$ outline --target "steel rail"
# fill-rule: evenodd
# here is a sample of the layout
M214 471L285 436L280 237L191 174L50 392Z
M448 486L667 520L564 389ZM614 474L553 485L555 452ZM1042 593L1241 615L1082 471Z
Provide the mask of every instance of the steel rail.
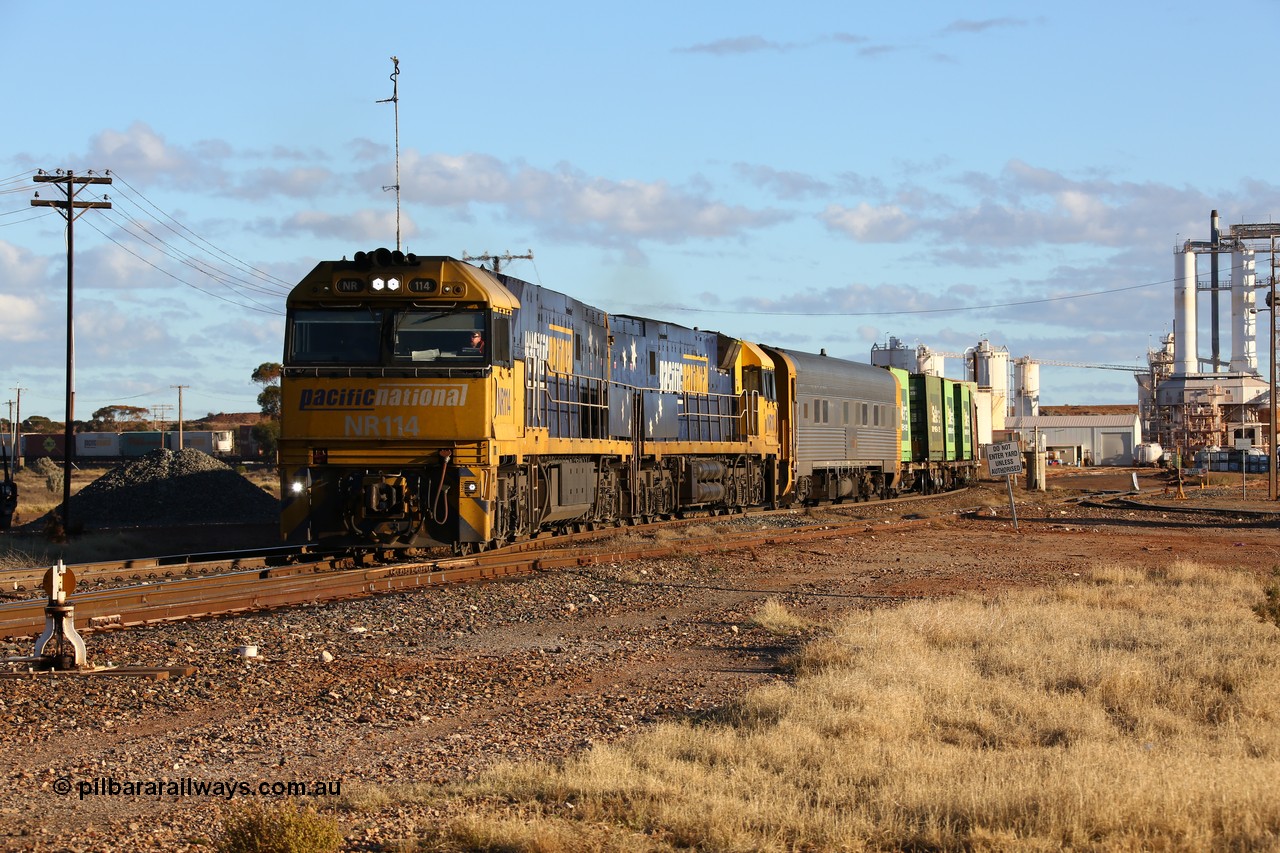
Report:
M301 558L309 552L306 546L275 546L277 547L171 555L69 564L79 583L104 580L109 581L142 580L198 575L267 567L273 562ZM27 566L0 570L0 592L27 592L40 588L43 576L50 566Z
M312 544L134 558L120 560L68 564L82 589L92 582L114 582L164 580L266 568L285 563L297 563L305 573L312 562L326 560L347 553L322 549ZM570 543L590 540L622 532L663 529L703 523L801 513L796 507L776 510L753 509L742 512L693 512L681 517L642 525L623 522L615 525L599 524L563 533L548 533L505 546L496 552L508 554L548 548L551 542ZM14 568L0 571L0 596L16 593L38 594L44 574L50 569L47 565ZM935 499L951 492L932 495L906 495L884 501L863 501L821 505L818 509L835 510L865 505L869 507L899 505L905 503Z
M914 519L889 522L862 519L844 524L821 523L799 527L729 531L717 530L713 536L660 543L650 541L619 549L593 550L583 547L563 547L562 540L542 540L542 549L513 553L507 549L479 555L435 561L337 569L318 563L308 567L293 566L169 580L75 594L67 600L75 606L75 628L86 633L104 629L320 603L457 582L494 579L550 570L736 550L769 545L797 544L816 539L837 538L928 524L933 519ZM0 637L22 637L36 634L44 626L44 599L0 604ZM645 532L649 527L605 530Z

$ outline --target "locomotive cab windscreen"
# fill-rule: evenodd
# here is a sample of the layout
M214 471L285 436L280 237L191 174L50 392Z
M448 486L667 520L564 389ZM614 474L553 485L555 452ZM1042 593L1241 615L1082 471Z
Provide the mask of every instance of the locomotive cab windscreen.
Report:
M334 365L380 367L409 366L480 366L488 363L493 348L487 312L471 308L427 307L378 308L358 305L349 307L298 308L290 313L287 363L296 366Z

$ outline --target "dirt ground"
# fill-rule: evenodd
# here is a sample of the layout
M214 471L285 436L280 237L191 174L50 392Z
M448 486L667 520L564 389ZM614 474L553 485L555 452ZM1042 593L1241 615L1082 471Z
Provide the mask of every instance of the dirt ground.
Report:
M1101 469L1051 471L1045 492L1016 491L1018 527L1015 531L1003 480L936 500L894 504L871 503L809 512L809 518L865 522L858 533L835 538L545 574L521 581L434 589L273 613L88 636L94 663L194 666L194 674L165 681L77 675L0 680L0 850L209 850L223 814L243 802L262 801L288 782L340 784L341 796L310 800L340 821L347 850L389 850L441 815L406 786L466 777L497 760L553 760L613 740L658 720L706 716L753 688L786 678L780 659L827 623L852 609L893 606L904 599L996 594L1012 588L1067 582L1102 564L1161 567L1178 560L1267 574L1280 563L1277 505L1266 500L1267 482L1184 484L1182 499L1161 472ZM779 637L751 620L770 597L812 622L814 629ZM714 525L696 525L687 535L715 536ZM257 658L235 654L245 643L258 646ZM1122 505L1099 506L1099 496L1126 498ZM9 654L27 652L26 640L8 643ZM654 535L630 530L618 539Z

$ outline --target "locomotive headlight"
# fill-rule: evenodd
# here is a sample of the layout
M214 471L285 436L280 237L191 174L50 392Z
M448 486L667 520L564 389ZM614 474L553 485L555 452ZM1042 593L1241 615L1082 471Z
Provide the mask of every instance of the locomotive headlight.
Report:
M302 494L305 490L306 487L304 482L300 480L296 480L291 483L290 489L293 494Z
M374 291L379 291L383 290L385 286L385 281L379 277L372 279L371 286Z
M466 481L463 485L464 494L469 497L474 497L478 491L478 483L473 480L469 481Z
M393 292L398 290L400 286L400 281L394 277L387 280L387 290Z

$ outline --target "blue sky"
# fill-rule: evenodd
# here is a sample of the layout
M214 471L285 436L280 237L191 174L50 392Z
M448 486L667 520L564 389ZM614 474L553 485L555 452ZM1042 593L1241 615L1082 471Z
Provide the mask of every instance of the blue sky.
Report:
M0 0L0 70L7 116L0 172L0 404L22 386L22 413L63 418L66 307L65 223L55 210L31 207L33 169L113 172L112 210L86 212L75 226L76 416L109 404L175 407L181 384L186 415L255 410L252 368L281 358L284 294L316 262L395 243L394 120L390 56L398 56L402 246L420 254L535 253L507 271L617 313L635 313L778 345L863 360L890 336L958 353L982 340L1045 361L1139 365L1172 325L1173 248L1187 238L1207 240L1209 211L1218 208L1224 224L1271 221L1280 211L1280 187L1268 172L1280 127L1265 99L1280 3L1243 1L1221 11L1199 3L651 3L615 9L596 3L242 3L88 3ZM1042 367L1042 403L1135 403L1135 383L1125 372Z

